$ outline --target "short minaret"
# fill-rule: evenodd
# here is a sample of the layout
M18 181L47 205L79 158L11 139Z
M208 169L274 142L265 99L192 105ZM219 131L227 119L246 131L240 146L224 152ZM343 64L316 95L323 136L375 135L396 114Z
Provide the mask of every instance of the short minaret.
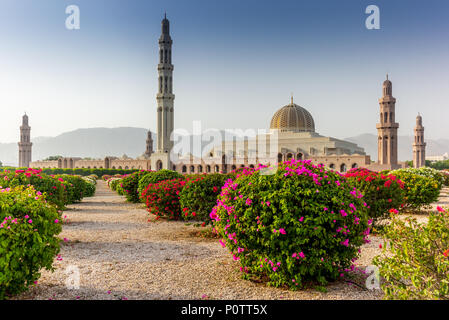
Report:
M388 74L386 79L383 83L383 96L379 99L380 111L380 121L376 126L378 133L378 164L387 169L393 169L399 166L398 163L398 151L397 132L399 124L395 122L395 106L396 100L392 95L392 82L388 80Z
M421 115L417 114L419 115L416 118L416 125L414 129L414 133L413 154L413 167L415 168L419 168L425 166L425 152L426 144L424 141L424 128L422 125L422 119Z
M30 132L31 128L28 123L28 116L25 114L22 119L22 124L20 127L20 142L18 143L19 149L19 167L29 167L32 157L32 145L30 137Z
M167 169L171 169L170 153L173 147L173 142L170 137L174 130L174 102L175 96L173 93L173 73L174 67L172 63L172 40L170 36L170 24L165 14L162 25L161 35L159 39L159 51L158 78L157 109L157 138L156 151L151 158L151 165L153 170Z
M150 158L153 152L153 143L152 134L150 130L149 129L147 136L146 143L146 147L145 154L144 152L145 157Z

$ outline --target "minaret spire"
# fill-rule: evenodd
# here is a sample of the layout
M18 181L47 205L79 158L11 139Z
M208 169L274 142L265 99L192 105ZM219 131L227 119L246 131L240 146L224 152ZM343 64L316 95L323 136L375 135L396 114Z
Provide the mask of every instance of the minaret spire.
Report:
M173 142L170 137L174 130L174 102L175 96L173 93L173 73L174 67L172 63L172 40L170 34L170 23L164 12L164 18L161 23L161 35L159 39L159 51L158 78L157 109L157 133L156 152L151 156L152 170L159 170L163 168L171 170L170 153L173 147Z
M20 142L18 143L19 149L19 167L29 167L30 163L32 159L32 145L30 136L30 132L31 128L29 125L28 121L28 117L25 112L23 117L22 118L22 124L20 127Z
M414 129L414 133L413 154L413 167L415 168L419 168L425 166L425 154L426 144L424 141L424 128L422 125L422 118L420 114L418 112L418 116L416 118L416 125Z
M379 99L380 111L380 120L376 127L378 131L378 163L383 166L383 168L391 170L399 167L398 161L397 142L397 132L399 124L395 122L395 106L396 100L392 95L392 83L389 79L387 74L387 78L383 83L383 96Z

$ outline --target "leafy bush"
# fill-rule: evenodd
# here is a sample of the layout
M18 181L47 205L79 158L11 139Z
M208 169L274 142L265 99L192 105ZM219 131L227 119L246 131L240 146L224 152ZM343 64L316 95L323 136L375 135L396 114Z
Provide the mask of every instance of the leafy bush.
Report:
M202 221L208 223L211 221L209 214L217 202L217 197L221 191L223 185L228 176L220 173L216 173L212 174L206 174L192 180L189 180L179 194L180 201L182 212L182 217L186 220L190 219Z
M151 172L147 171L140 171L131 174L126 177L122 179L121 186L123 189L125 193L124 193L127 199L127 201L135 203L139 202L140 194L139 196L138 190L139 180L144 176L149 174Z
M138 182L138 191L139 195L141 195L143 190L150 184L158 183L159 182L165 180L170 180L174 179L183 178L183 175L175 171L170 170L166 169L162 169L162 170L150 172L150 173L145 175L141 177L140 178Z
M326 170L322 165L316 166L311 164L310 160L303 161L291 160L281 164L273 175L260 175L260 169L253 172L249 170L242 174L235 180L227 180L210 215L214 222L215 228L222 238L221 244L229 249L234 259L240 261L241 269L245 278L249 279L255 277L268 280L270 285L279 286L287 286L293 289L302 287L312 280L322 285L339 277L340 271L349 267L358 254L360 246L364 243L369 232L366 203L360 198L361 193L351 187L339 173Z
M368 216L373 219L373 224L376 225L384 218L389 217L389 213L391 209L399 209L403 203L405 194L403 190L404 186L403 182L392 175L386 175L368 170L363 168L358 168L356 169L352 169L345 174L345 176L350 185L362 192L364 196L363 199L368 205Z
M27 171L21 170L17 170L13 172L8 170L0 172L0 184L3 188L23 185L24 186L32 185L38 191L45 194L46 199L50 202L54 204L60 209L64 209L65 205L69 203L69 197L67 190L68 183L64 182L62 178L55 178L42 173L40 170L28 169Z
M431 213L427 224L417 223L416 219L408 217L404 220L394 216L391 223L385 230L385 241L382 254L376 257L373 261L379 268L381 276L384 280L381 287L385 294L385 298L390 299L449 299L449 214L438 206L439 213Z
M168 217L170 219L179 219L181 212L179 198L179 194L182 189L188 180L177 178L179 179L168 180L164 180L154 184L149 184L143 192L141 196L145 201L146 205L148 208L149 213L156 215L157 219L162 216Z
M61 219L55 208L46 202L40 192L36 192L33 187L16 186L11 188L0 189L0 299L25 291L31 285L40 277L39 271L43 268L52 271L52 263L59 250L60 240L55 236L61 232Z
M443 183L443 179L437 170L424 167L419 169L413 168L400 169L391 171L391 174L395 176L404 183L405 198L404 209L407 210L418 210L438 200Z
M86 177L82 178L81 176L71 175L55 175L54 178L63 180L60 182L67 182L69 186L65 188L68 194L68 203L72 203L81 201L84 197L88 196L92 196L95 192L95 180Z
M443 180L443 185L447 187L449 187L449 170L443 170L441 171L440 172L441 176L442 174Z

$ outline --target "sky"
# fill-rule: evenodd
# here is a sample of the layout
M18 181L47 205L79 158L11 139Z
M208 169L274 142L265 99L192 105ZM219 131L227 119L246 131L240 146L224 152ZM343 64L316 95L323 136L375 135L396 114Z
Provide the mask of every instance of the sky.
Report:
M281 107L288 104L293 93L295 103L307 109L315 119L316 131L324 135L343 138L365 133L375 134L382 86L387 72L393 84L393 94L396 98L396 119L400 124L399 135L412 135L416 115L421 112L428 139L448 138L449 100L449 0L369 0L324 1L280 0L163 0L1 0L0 5L0 143L18 142L21 117L25 111L29 115L32 137L53 136L80 128L103 127L144 127L156 132L156 108L158 43L164 11L170 21L173 51L175 107L175 127L192 131L192 122L200 120L203 128L233 129L268 128L271 117ZM380 30L369 30L365 27L366 7L373 4L380 8ZM66 9L71 4L80 8L80 30L69 30L65 27Z

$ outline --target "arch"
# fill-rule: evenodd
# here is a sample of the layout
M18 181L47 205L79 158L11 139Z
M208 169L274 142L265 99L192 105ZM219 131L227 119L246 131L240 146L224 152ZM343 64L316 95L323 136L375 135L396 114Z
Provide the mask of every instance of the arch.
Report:
M340 172L346 172L347 171L347 167L345 163L342 163L340 166Z
M113 165L112 169L116 169L115 165L114 167ZM83 168L84 168L84 167L83 166Z
M161 170L162 168L162 161L160 160L159 159L156 163L156 170Z
M127 166L125 166L125 170L128 170L130 168Z
M241 167L239 168L244 168L246 166L243 164L239 166Z
M182 172L185 173L187 172L187 167L188 166L184 165L182 167Z
M288 161L292 159L293 158L293 154L292 153L288 153L286 157L287 162Z
M332 163L328 166L332 169L335 169L335 164Z
M209 173L211 172L211 167L212 166L208 165L206 167L206 172Z
M384 122L387 122L388 117L388 113L386 111L384 114Z
M251 168L254 169L256 167L252 164L248 166Z
M352 169L357 168L358 168L358 164L357 163L353 163L351 166L351 168L354 168Z
M202 173L203 172L203 168L202 165L198 165L197 171L198 173Z
M217 165L215 165L215 170L214 170L217 174L220 170L219 169L219 166Z
M296 155L296 159L299 160L303 160L303 154L301 153L297 153Z
M232 165L231 168L231 170L236 170L236 166L234 165Z
M277 160L278 163L282 163L283 157L282 153L278 153Z
M190 173L194 173L195 172L195 168L192 164L190 167Z
M176 171L176 165L173 165L172 168L173 171Z

